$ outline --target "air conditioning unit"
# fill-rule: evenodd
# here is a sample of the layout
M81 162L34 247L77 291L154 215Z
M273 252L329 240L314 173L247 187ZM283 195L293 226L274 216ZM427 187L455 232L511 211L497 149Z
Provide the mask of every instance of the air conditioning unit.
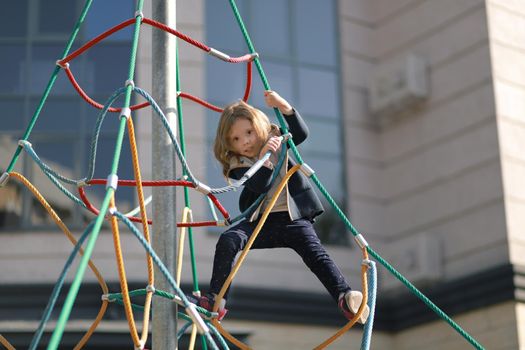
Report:
M426 100L429 94L429 87L427 65L424 59L414 54L409 54L392 61L383 63L378 65L371 74L371 78L369 84L369 108L372 114L377 120L379 125L384 127L412 113L416 109Z

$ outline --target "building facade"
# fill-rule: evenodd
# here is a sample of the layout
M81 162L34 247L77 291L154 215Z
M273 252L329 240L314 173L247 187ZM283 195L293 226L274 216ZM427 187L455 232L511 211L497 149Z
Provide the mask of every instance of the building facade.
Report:
M241 0L238 5L273 90L279 91L302 112L311 130L311 137L298 149L371 247L487 349L525 349L523 293L525 184L520 175L525 171L524 144L524 51L525 6L518 1L488 0L397 0L269 1ZM345 323L322 286L294 253L286 250L251 251L235 280L225 327L257 349L302 349L315 347ZM18 347L27 347L52 288L72 247L28 193L12 179L0 191L0 257L2 261L1 282L0 333ZM24 0L8 6L0 23L0 44L3 78L0 84L0 103L2 107L0 170L4 171L32 115L84 2ZM471 345L442 320L378 263L379 283L372 349L468 349ZM30 139L35 150L50 166L68 177L81 178L87 171L89 144L97 111L80 99L62 72ZM179 41L181 90L222 106L243 96L246 67L222 63L185 42ZM235 57L248 51L227 1L177 1L177 30ZM102 103L126 80L132 31L118 32L70 64L79 82L90 96ZM194 174L214 187L225 184L210 153L217 114L185 99L183 106L188 162ZM361 254L351 235L328 207L317 227L330 253L354 289L360 289ZM26 154L18 161L16 170L26 175L58 211L77 233L93 215L81 211L51 185ZM75 48L134 14L133 0L95 1ZM77 341L101 303L95 277L89 272L64 338L66 348ZM104 349L132 345L121 307L113 304L88 348ZM152 111L145 109L134 113L143 179L152 179ZM130 234L122 236L130 285L141 289L148 283L144 250ZM136 85L151 92L155 83L151 40L153 29L142 25L137 64ZM220 230L194 229L200 283L204 291L211 273L214 248ZM98 239L93 258L114 293L119 290L111 233L105 229ZM107 118L97 156L96 177L106 178L115 142L116 120ZM363 328L354 328L329 348L359 347ZM211 215L200 193L191 193L194 220L208 220ZM261 83L255 73L250 102L264 110ZM130 151L125 145L118 177L132 178ZM131 210L136 204L132 191L119 192L119 209ZM191 286L189 256L185 256L183 285ZM237 208L235 195L227 195L223 203L234 213ZM102 198L102 189L89 193L95 203ZM58 11L68 14L65 21L52 20ZM176 211L182 212L182 194L177 194ZM145 16L150 16L151 4L146 0Z

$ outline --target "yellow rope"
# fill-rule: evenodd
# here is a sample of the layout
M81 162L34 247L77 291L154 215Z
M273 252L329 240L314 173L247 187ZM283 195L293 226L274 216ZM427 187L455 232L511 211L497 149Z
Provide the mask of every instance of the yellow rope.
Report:
M143 191L141 174L133 123L131 116L127 121L127 125L134 172L136 183L137 193L142 221L144 236L147 242L150 243L150 238L148 221ZM148 289L145 302L143 317L143 326L141 339L141 343L145 345L148 335L151 303L154 290ZM146 254L148 274L148 284L154 288L154 276L153 261L150 255Z
M135 347L141 347L140 341L135 324L131 304L123 259L117 218L113 214L110 218L114 245L121 288L122 299L131 336ZM114 198L112 195L109 208L115 208L115 203Z
M74 246L78 242L70 231L44 197L40 193L22 174L15 172L11 172L9 175L19 181L29 189L35 197L46 210L50 216L57 225L64 233ZM75 350L81 349L89 339L98 326L104 315L108 305L108 301L103 301L101 307L95 320L86 333L75 347ZM108 294L109 290L101 274L91 260L89 260L88 265L96 277L104 294ZM79 254L83 255L83 249L79 248Z
M267 207L263 213L259 222L234 266L222 287L219 293L215 298L215 303L213 308L213 312L217 312L225 293L239 269L254 242L263 226L271 210L275 204L279 195L285 187L287 182L292 175L299 169L301 165L297 164L289 170L279 184ZM229 333L223 329L217 319L213 319L212 322L219 331L220 333L237 346L243 350L251 348L238 340Z
M351 320L344 326L333 335L318 346L313 349L316 350L320 350L325 348L333 342L343 334L347 332L357 321L361 316L368 302L368 294L367 275L368 265L362 264L361 268L363 300L357 312ZM368 260L368 253L365 247L362 250L363 256L363 260Z
M190 339L188 350L193 350L195 346L197 333L197 328L195 324L194 325L193 323L192 328Z
M186 227L181 227L180 229L178 245L177 254L177 265L176 278L176 282L180 287L180 282L181 278L183 261L184 245L185 239ZM185 207L183 211L182 218L182 223L187 223L189 218L191 213L191 208Z
M0 336L0 343L5 346L7 350L16 350L1 334Z

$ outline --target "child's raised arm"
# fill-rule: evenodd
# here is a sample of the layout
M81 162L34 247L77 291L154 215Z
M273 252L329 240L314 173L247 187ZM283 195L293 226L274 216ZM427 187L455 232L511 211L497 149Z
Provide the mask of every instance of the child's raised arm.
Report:
M309 132L308 128L306 124L300 115L290 104L287 100L280 96L277 92L273 91L265 91L264 94L266 103L269 107L274 108L278 108L283 115L289 128L290 133L293 135L293 139L296 145L298 145L304 141L308 136Z
M277 92L269 90L264 92L265 101L267 105L271 108L278 108L281 113L285 115L289 115L293 113L293 109L289 102L288 101L282 97L277 93Z

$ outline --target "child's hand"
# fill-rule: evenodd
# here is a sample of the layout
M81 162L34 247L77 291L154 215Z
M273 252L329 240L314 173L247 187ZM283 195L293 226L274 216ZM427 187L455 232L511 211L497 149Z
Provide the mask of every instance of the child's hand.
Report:
M292 106L283 98L282 98L277 92L268 90L264 92L265 101L268 106L272 108L278 108L281 113L287 115L291 114L293 110Z
M281 138L278 136L272 136L262 148L259 154L259 158L263 157L268 151L274 152L275 154L281 145Z

